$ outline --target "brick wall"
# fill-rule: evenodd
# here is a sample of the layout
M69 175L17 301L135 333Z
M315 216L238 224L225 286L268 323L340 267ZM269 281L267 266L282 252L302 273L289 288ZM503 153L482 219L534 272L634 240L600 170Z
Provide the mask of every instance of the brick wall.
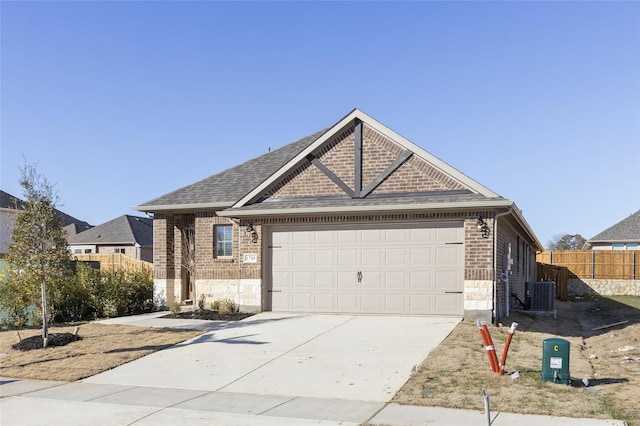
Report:
M408 192L452 190L465 189L462 185L416 156L412 156L374 190L373 194L382 194ZM289 198L309 196L329 196L344 195L344 192L334 182L315 166L308 162L304 162L274 186L267 196L275 198ZM404 148L363 124L362 151L362 189L375 179L404 152ZM330 141L314 155L340 179L352 188L354 187L355 172L354 159L354 128L350 127Z
M175 278L175 268L174 263L175 259L174 244L174 237L175 217L161 213L154 214L153 228L154 248L153 264L154 262L154 278L162 279Z
M287 198L309 196L329 196L344 195L344 191L340 188L328 177L321 171L306 160L279 182L274 187L268 194L269 197L278 198ZM349 186L353 188L354 178L354 128L350 127L330 141L321 149L313 154L338 177Z
M493 238L492 238L494 230L493 223L493 213L489 212L469 212L464 224L465 232L465 280L493 280ZM490 238L483 238L480 232L476 228L477 218L480 214L490 227Z

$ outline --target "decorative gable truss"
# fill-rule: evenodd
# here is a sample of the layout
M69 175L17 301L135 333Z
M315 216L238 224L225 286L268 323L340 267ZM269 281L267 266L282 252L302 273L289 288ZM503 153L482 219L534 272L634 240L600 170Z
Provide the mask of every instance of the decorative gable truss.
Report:
M322 199L395 197L437 194L466 194L474 192L458 180L423 158L412 149L392 140L358 118L355 118L345 127L305 156L268 189L254 202L270 202L306 199Z

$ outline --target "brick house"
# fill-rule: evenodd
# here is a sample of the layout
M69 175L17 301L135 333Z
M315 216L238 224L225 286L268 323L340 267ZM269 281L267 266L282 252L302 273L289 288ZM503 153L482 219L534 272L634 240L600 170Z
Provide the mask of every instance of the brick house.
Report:
M68 237L69 251L72 255L87 254L105 254L120 253L132 258L149 262L153 262L153 224L150 218L128 215L122 216Z
M524 299L524 282L535 280L535 256L542 246L513 201L504 199L357 109L329 128L143 204L134 209L154 214L154 275L156 304L160 309L175 300L181 301L204 296L208 301L232 297L243 309L301 312L448 315L492 320L506 315L509 309L509 293ZM190 282L182 260L186 253L194 253L195 279ZM183 238L189 234L194 239L195 252L184 248Z

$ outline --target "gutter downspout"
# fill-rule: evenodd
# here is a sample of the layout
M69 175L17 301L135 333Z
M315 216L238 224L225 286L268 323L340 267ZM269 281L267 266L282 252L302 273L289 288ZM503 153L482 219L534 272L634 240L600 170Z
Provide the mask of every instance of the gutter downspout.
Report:
M497 286L498 282L497 269L497 246L498 242L497 238L498 234L498 218L507 215L511 213L513 209L513 205L511 205L505 212L499 213L494 216L494 228L493 237L494 241L493 254L493 309L494 325L498 326L497 307Z

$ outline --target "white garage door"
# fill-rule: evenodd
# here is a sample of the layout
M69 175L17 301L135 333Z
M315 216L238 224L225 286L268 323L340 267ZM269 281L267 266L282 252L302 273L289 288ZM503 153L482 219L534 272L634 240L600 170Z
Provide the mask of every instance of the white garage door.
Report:
M271 281L267 294L272 311L410 314L463 315L464 230L461 223L424 223L378 226L358 225L335 228L309 227L276 227L272 229L269 247L271 260Z

